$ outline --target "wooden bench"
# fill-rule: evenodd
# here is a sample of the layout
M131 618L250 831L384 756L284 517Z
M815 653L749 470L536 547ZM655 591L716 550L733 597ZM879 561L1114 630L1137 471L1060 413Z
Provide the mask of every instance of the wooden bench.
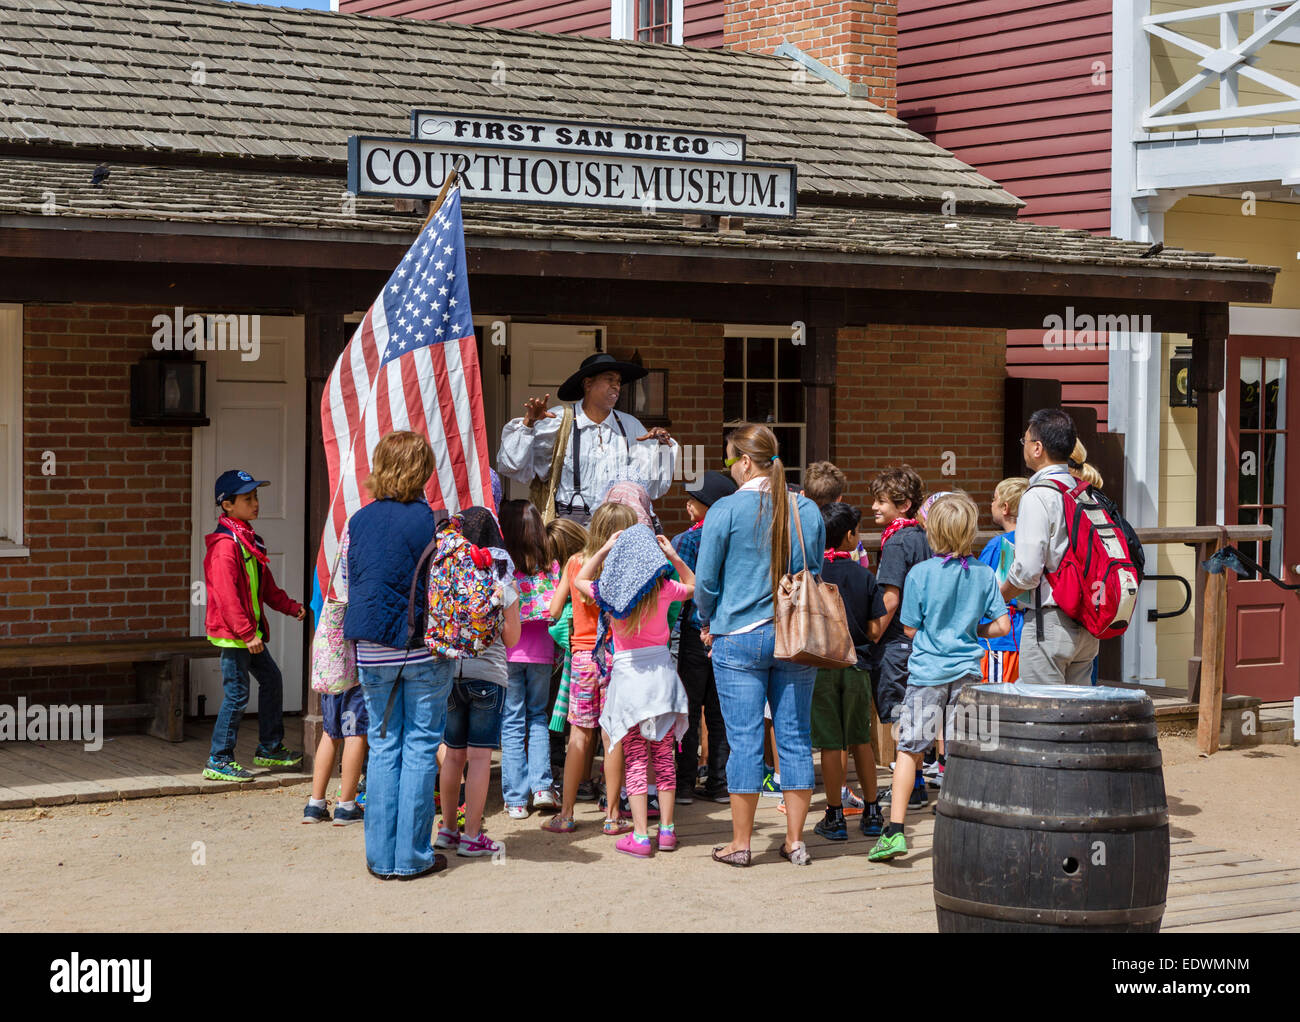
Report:
M155 639L112 640L91 642L69 641L56 643L0 646L0 668L71 666L123 663L133 663L135 670L137 702L104 707L105 720L143 719L148 734L172 742L183 741L186 669L189 659L220 656L220 650L203 638L167 637Z

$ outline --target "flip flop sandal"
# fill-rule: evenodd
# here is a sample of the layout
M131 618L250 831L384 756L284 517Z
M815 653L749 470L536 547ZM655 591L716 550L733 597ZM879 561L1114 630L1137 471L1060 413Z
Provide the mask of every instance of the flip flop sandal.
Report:
M634 829L633 825L630 821L620 818L618 821L607 819L603 822L603 831L605 835L612 836L617 836L630 832Z
M712 857L714 861L737 867L747 867L751 865L752 854L750 849L742 849L723 855L718 854L724 846L715 846L712 852Z
M571 817L564 817L558 814L541 824L541 829L553 833L565 834L574 832L576 829L576 821Z

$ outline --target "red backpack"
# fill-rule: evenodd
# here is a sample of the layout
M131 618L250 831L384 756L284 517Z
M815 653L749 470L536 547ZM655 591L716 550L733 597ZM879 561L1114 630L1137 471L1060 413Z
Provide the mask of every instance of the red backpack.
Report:
M1068 545L1058 569L1047 574L1053 597L1062 611L1098 638L1111 638L1123 634L1129 625L1135 606L1141 575L1133 560L1122 526L1089 490L1087 482L1082 480L1073 489L1057 478L1034 486L1055 488L1062 494Z

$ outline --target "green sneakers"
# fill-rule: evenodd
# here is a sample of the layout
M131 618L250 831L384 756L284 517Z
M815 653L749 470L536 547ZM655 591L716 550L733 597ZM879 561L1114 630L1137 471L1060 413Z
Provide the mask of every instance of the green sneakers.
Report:
M220 761L209 759L202 773L203 778L217 781L246 782L254 780L254 775L241 767L238 763L232 760Z
M269 767L288 767L300 764L303 759L303 754L290 749L281 743L274 749L264 752L260 747L255 751L254 764L258 766Z
M900 832L889 836L882 835L868 854L869 862L885 861L906 853L908 849L904 834Z

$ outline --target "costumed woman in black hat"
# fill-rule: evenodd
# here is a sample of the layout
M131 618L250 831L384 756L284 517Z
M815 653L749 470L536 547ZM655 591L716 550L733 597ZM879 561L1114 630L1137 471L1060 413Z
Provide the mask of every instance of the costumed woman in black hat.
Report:
M547 409L548 396L526 400L523 417L512 420L504 427L498 457L499 474L531 486L531 495L546 521L562 516L586 525L610 483L626 479L641 483L653 500L665 494L672 483L679 446L662 426L647 430L634 416L614 410L622 386L645 377L647 370L632 363L619 361L605 352L589 355L556 392L563 404Z

